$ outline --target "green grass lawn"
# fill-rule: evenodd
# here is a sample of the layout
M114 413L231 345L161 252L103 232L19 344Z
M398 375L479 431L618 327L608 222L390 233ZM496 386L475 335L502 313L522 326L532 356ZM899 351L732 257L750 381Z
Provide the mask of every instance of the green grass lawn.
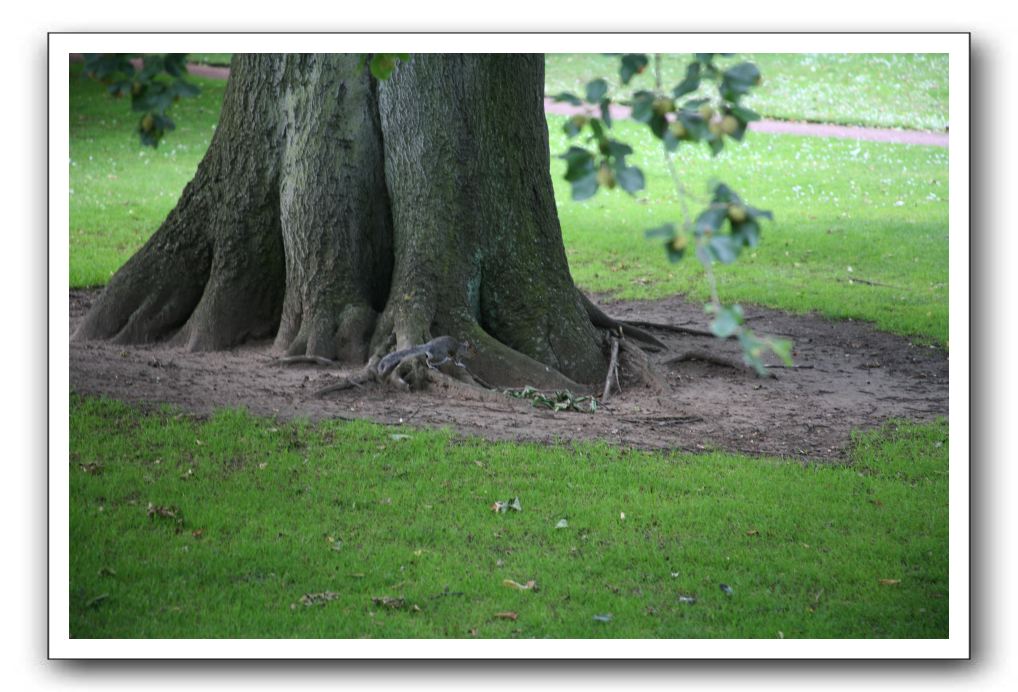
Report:
M744 252L735 264L715 269L722 299L770 306L798 312L815 311L831 317L870 320L883 329L945 346L948 336L948 152L940 148L782 135L751 134L742 145L731 146L713 160L704 146L683 146L677 151L677 163L687 189L701 200L689 210L692 215L707 205L707 186L712 179L724 180L754 206L774 211L775 222L765 223L759 248ZM682 223L681 207L663 162L660 146L645 127L629 121L615 124L612 135L632 145L637 153L630 159L644 170L648 188L635 199L620 190L602 191L584 203L571 201L564 161L553 159L553 176L563 234L574 278L582 288L628 299L658 298L677 293L705 301L708 295L702 269L693 257L676 264L669 262L660 241L646 241L644 231L667 222ZM553 154L565 151L570 142L562 131L563 116L548 116Z
M742 146L733 146L712 160L704 147L680 147L679 164L689 190L701 193L715 176L728 182L754 205L773 210L777 222L766 226L761 248L718 272L723 298L799 311L817 310L828 316L873 320L883 329L945 345L947 338L947 161L946 149L753 133ZM70 283L72 287L103 285L160 225L194 172L214 130L224 82L200 79L204 91L198 99L181 101L177 128L157 150L141 147L131 131L132 117L124 104L108 98L100 85L78 77L80 67L72 67L70 238ZM622 298L654 298L680 292L700 300L706 289L695 261L672 266L660 248L644 239L643 230L681 217L657 144L644 127L623 121L615 126L616 136L635 146L633 161L642 167L649 183L639 202L621 192L603 193L584 203L571 202L563 176L564 162L552 160L561 224L575 280L586 290L612 293ZM561 117L548 116L553 155L568 148Z
M738 54L718 60L723 67L748 60L757 64L766 80L745 103L769 118L944 131L948 123L948 56L944 54L856 54L764 53L760 54ZM646 74L623 88L618 77L618 57L599 54L550 54L546 55L546 94L553 95L565 90L582 94L585 83L595 77L604 77L612 83L621 99L629 99L634 90L651 88L652 78ZM672 87L683 79L690 54L671 54L661 57L664 82ZM191 60L202 64L229 65L231 53L189 55Z
M221 66L229 66L233 53L192 53L187 55L190 61L201 64Z
M746 99L745 104L768 118L941 131L948 126L948 56L944 54L849 54L769 53L765 54L738 54L716 60L719 66L724 67L747 61L754 62L760 69L765 81ZM654 81L650 70L623 87L618 76L619 57L600 54L546 54L546 94L553 95L566 90L583 95L585 82L600 76L612 84L614 97L627 101L634 91L653 88ZM691 54L673 54L662 56L663 83L671 88L683 79Z
M168 411L145 415L115 402L76 399L71 406L70 569L71 636L78 638L275 637L668 637L717 638L946 637L948 624L947 539L948 448L946 423L918 426L903 424L859 438L850 466L815 465L726 455L650 454L591 444L544 446L461 440L449 432L406 430L363 423L276 423L225 410L202 422ZM518 496L523 512L494 513L490 504ZM303 595L332 593L333 601L304 606ZM404 599L403 608L377 605L372 598ZM504 585L506 580L537 583L530 591ZM495 617L506 611L518 614L516 621ZM593 619L611 613L610 623Z
M202 87L199 97L183 100L174 107L172 115L178 126L157 149L141 146L136 130L139 116L131 112L129 102L110 98L101 84L81 76L82 65L71 66L70 157L70 286L75 287L104 285L112 275L151 235L173 207L187 182L191 179L211 140L218 119L225 81L191 77L190 81Z
M71 397L70 618L73 637L738 637L947 637L948 423L895 426L859 437L848 466L814 465L725 454L650 454L591 444L544 446L462 440L449 431L402 430L361 423L279 423L227 410L203 422L169 411L146 415L117 403ZM713 177L727 181L752 204L775 212L758 249L717 273L723 299L874 321L881 328L942 345L947 341L947 150L756 134L714 160L701 148L681 147L678 161L688 188L701 195ZM214 132L224 82L202 79L202 97L178 105L178 127L156 151L139 147L128 108L71 69L71 286L102 286L159 225L192 175ZM695 261L671 264L643 230L681 218L658 148L642 127L620 122L615 135L633 144L649 187L638 199L605 191L581 204L569 200L563 162L553 158L552 171L571 271L582 288L633 300L679 293L703 301L706 289ZM566 150L561 118L549 117L552 154ZM490 504L519 496L524 511L495 514ZM332 593L322 605L303 606L302 595ZM402 609L373 604L375 597L403 598ZM538 587L522 591L503 585L506 579Z

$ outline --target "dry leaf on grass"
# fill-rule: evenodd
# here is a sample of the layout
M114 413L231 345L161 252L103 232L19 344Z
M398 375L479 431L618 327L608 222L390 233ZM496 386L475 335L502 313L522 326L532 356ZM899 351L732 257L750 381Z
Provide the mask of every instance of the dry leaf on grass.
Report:
M150 502L147 506L147 516L151 518L158 516L160 517L177 519L179 511L177 508L169 506L157 506Z
M510 510L519 512L522 511L522 506L518 497L515 497L511 500L494 502L491 506L492 511L499 513L504 513Z
M373 597L372 601L375 605L391 609L398 610L406 609L415 612L421 612L421 608L416 604L409 605L405 598L387 597Z
M310 593L306 593L300 598L300 602L306 607L323 605L328 602L338 598L339 594L335 592L325 591L326 592Z
M93 608L97 606L107 599L109 598L109 593L102 593L89 600L86 604L86 608Z
M530 580L523 584L517 582L511 579L503 579L503 585L520 590L536 590L536 583L534 580Z
M518 620L518 614L510 611L502 612L495 613L493 617L500 619L506 619L514 621Z

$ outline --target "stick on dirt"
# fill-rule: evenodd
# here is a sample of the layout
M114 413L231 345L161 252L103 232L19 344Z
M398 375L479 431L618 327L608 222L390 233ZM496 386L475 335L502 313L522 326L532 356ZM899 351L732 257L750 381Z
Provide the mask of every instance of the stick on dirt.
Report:
M613 374L615 377L616 383L618 383L617 373L618 365L619 341L617 338L611 337L611 356L602 397L602 401L606 402L609 398Z

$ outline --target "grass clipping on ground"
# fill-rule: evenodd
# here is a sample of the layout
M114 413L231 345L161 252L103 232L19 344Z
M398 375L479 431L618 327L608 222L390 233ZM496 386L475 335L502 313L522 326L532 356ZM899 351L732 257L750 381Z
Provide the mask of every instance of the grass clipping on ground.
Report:
M819 465L727 455L651 454L597 444L546 446L459 440L449 432L389 428L367 423L283 424L228 410L202 421L169 409L147 415L117 403L73 397L70 424L70 623L72 637L454 638L473 637L637 638L784 637L946 637L948 632L948 482L947 424L898 425L858 438L850 465Z

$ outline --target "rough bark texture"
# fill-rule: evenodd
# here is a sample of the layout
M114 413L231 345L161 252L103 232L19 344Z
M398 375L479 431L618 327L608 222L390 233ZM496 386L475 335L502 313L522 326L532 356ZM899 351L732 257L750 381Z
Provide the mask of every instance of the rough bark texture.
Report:
M549 170L547 127L543 111L544 66L542 55L421 55L401 67L379 90L385 146L386 175L397 232L393 289L386 313L396 325L397 347L415 343L433 333L463 333L474 340L482 357L475 367L487 381L500 385L506 376L517 381L520 374L547 377L552 370L584 383L602 378L605 366L599 339L583 309L569 273L556 212Z
M479 380L498 386L574 387L602 382L606 367L605 344L569 274L553 197L543 99L543 60L541 55L421 55L399 65L390 80L380 84L350 55L257 55L235 57L219 126L207 153L178 204L149 242L118 272L74 336L136 342L170 339L192 350L226 349L249 338L273 335L277 353L361 362L447 334L471 340L479 352L468 365Z

